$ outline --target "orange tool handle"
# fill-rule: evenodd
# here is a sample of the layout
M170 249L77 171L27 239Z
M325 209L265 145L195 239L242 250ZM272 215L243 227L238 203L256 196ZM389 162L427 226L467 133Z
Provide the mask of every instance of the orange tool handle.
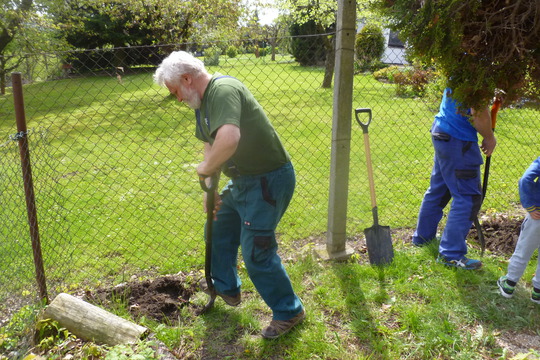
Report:
M502 102L502 101L501 97L497 96L495 99L494 103L492 104L491 111L491 115L492 129L495 130L497 117L497 114L501 106Z

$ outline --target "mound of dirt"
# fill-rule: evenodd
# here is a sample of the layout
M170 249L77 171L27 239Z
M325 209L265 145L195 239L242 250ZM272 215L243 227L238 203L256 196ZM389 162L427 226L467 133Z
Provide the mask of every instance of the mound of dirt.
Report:
M92 303L102 305L108 308L114 307L115 303L127 304L130 313L136 318L143 316L160 321L166 320L173 321L178 318L180 309L188 305L193 294L199 290L192 272L188 274L180 273L179 274L163 276L152 279L141 281L136 280L120 284L115 287L95 290L94 292L87 292L84 299Z
M486 245L486 249L498 255L512 255L520 233L523 220L523 216L511 216L502 214L492 217L483 217L481 220L481 225ZM474 227L469 234L469 238L473 240L476 244L480 245L480 244L477 232Z

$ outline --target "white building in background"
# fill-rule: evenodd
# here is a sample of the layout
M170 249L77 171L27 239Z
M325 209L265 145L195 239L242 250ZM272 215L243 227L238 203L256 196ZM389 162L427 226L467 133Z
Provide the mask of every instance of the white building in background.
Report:
M394 31L387 29L383 29L383 34L386 40L386 44L384 53L381 59L382 62L386 64L401 65L408 64L405 58L405 46L398 37L398 33Z

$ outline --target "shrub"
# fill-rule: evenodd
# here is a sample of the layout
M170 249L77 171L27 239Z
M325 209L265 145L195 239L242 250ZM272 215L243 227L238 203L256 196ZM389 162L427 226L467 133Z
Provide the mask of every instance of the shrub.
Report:
M259 48L259 56L264 57L268 54L269 50L269 48L267 47L262 47L264 48Z
M251 44L247 45L244 49L244 53L247 54L254 54L256 49L256 47L254 45Z
M398 65L393 65L381 69L374 72L373 75L377 80L392 83L394 83L394 75L401 72L403 67L397 66Z
M429 69L423 69L419 67L407 67L404 71L394 74L394 81L396 84L396 94L399 96L409 96L413 97L417 96L420 97L424 96L426 86L430 80L433 76L433 71Z
M481 108L489 104L497 88L506 91L505 106L527 94L529 88L522 85L528 81L534 83L535 90L540 87L540 73L533 75L535 69L540 69L540 56L538 36L540 29L538 0L502 1L457 0L441 1L382 0L373 0L372 3L400 34L403 41L407 43L412 55L429 64L435 64L442 73L449 77L448 81L453 90L453 98L471 108ZM540 92L534 90L530 95L540 99Z
M430 111L437 112L440 104L442 95L444 90L447 86L447 78L439 71L434 71L430 80L425 87L424 95L424 99Z
M221 54L221 50L220 48L216 46L212 46L212 47L206 49L204 53L204 62L205 66L218 66L219 64L219 58Z
M310 20L302 24L293 23L290 27L290 33L292 37L291 42L291 53L297 62L302 66L320 66L324 64L326 59L326 49L322 40L322 36L303 36L306 35L314 35L321 34L324 30L319 28L314 20Z
M425 68L420 65L408 66L399 66L393 65L374 72L373 75L377 80L396 84L396 92L397 96L414 97L418 96L421 97L425 95L427 86L433 79L436 80L436 74L431 68ZM437 99L440 99L440 95L442 92L442 88L439 93L440 84L436 87L433 86L433 92L438 92Z
M366 24L356 36L355 50L357 66L358 70L362 72L364 71L371 70L378 67L377 65L380 63L380 59L384 53L385 47L385 41L386 41L381 28L377 25L373 24Z
M235 58L238 54L238 50L234 45L233 47L232 45L227 48L226 53L229 58Z

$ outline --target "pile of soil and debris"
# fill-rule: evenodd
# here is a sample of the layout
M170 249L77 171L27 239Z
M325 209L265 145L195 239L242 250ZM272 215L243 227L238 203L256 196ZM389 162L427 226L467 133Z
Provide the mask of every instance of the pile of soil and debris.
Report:
M179 318L180 313L180 309L190 304L191 297L199 290L197 285L196 276L192 273L180 273L173 275L168 275L142 281L136 280L120 284L114 287L98 289L93 292L87 292L84 299L89 302L111 308L114 303L118 303L127 304L130 313L136 318L143 316L160 321L166 320L171 321Z
M485 250L490 252L496 255L508 257L512 255L521 231L521 225L524 218L523 214L504 214L485 215L480 218L480 222L485 242ZM410 244L414 229L410 228L391 228L392 242L397 243ZM367 264L367 249L364 234L360 233L348 238L348 244L353 248L356 253L365 255ZM469 245L479 249L481 246L476 229L473 225L468 235ZM308 238L309 242L317 244L324 244L326 233ZM306 244L306 240L294 243L296 249Z
M495 254L500 255L512 255L520 233L523 220L523 216L515 216L503 214L492 217L485 217L480 220L485 242L485 249L490 251ZM480 241L476 230L474 227L469 234L469 238L473 240L476 244L480 245Z

